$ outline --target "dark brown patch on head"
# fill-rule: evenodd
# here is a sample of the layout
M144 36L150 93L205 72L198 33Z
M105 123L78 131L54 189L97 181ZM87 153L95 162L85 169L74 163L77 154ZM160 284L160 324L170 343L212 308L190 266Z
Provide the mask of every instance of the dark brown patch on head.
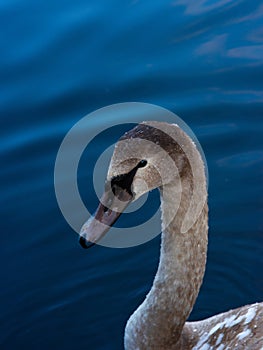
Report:
M175 151L183 153L183 151L179 144L171 137L167 134L161 130L152 126L143 124L138 124L138 125L124 134L119 140L123 140L133 138L139 138L148 140L155 143L159 145L166 151L169 153Z

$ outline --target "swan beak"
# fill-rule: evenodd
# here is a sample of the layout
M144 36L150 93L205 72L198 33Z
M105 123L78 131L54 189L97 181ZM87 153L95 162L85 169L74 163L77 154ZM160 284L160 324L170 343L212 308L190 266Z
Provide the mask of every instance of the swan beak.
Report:
M133 198L132 194L125 189L118 188L118 194L114 195L111 189L105 192L102 197L99 205L95 213L82 227L80 233L80 237L79 242L81 246L85 249L89 248L96 244L107 232L110 228L116 221L124 210L132 200Z

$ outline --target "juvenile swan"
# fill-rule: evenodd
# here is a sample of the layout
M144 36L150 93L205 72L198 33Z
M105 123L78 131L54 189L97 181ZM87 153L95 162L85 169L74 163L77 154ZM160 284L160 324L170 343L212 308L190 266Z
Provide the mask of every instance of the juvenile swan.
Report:
M198 322L186 322L198 295L205 269L207 249L208 214L206 180L202 158L191 139L176 125L157 122L143 122L125 134L116 145L109 168L104 194L95 215L82 226L80 242L83 247L87 248L99 241L113 224L127 205L147 191L158 188L160 192L162 216L162 240L159 265L152 287L145 300L131 316L126 325L124 341L126 350L203 349L246 349L256 350L263 349L263 303L256 303L223 313Z

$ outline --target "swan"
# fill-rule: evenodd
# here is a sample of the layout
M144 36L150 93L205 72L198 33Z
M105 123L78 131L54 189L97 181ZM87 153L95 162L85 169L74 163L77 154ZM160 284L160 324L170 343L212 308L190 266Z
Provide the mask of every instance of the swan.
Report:
M199 292L205 270L207 250L208 214L206 180L203 160L193 141L178 125L161 122L147 121L139 124L120 138L115 147L108 171L104 194L94 215L82 227L80 234L80 243L85 249L93 246L104 236L130 202L138 199L142 194L155 188L159 189L161 201L162 236L159 265L151 289L143 302L129 318L125 327L124 344L126 350L157 350L180 349L184 350L233 349L263 349L263 303L248 305L195 322L186 321L192 309Z

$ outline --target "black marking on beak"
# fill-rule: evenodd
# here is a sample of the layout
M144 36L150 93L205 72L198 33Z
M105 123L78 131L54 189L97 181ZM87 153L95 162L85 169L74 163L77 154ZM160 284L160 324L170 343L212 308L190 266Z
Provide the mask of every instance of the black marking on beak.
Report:
M85 249L89 248L96 244L107 232L116 221L124 210L133 199L133 194L131 189L133 180L138 168L146 166L147 160L143 160L138 163L136 167L126 174L124 174L114 177L111 181L106 183L104 193L101 201L94 215L94 217L84 224L81 230L81 235L79 239L80 245ZM116 211L112 209L112 207L116 208ZM115 200L115 204L113 204Z

